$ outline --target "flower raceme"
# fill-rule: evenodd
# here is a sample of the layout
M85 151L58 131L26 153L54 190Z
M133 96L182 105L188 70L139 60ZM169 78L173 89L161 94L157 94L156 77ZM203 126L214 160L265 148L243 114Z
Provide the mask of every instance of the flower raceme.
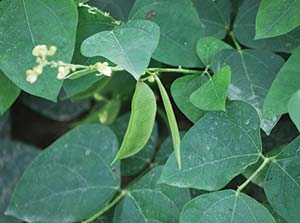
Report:
M73 73L78 70L86 70L88 69L98 71L97 76L103 75L111 77L113 70L120 70L123 68L117 67L112 67L106 62L97 62L96 64L87 66L81 65L72 64L68 64L62 61L55 61L53 60L49 61L47 57L54 56L57 50L57 46L52 46L48 47L45 45L36 45L32 51L32 55L36 57L36 63L38 64L31 69L26 70L26 80L32 84L37 81L38 77L42 74L45 67L49 66L58 70L57 79L62 80L67 78Z

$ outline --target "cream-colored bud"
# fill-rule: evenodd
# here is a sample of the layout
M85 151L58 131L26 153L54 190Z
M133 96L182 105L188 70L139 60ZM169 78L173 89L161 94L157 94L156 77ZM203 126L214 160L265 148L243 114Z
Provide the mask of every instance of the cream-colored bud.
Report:
M66 77L66 74L64 73L60 73L60 71L57 75L57 79L62 80Z
M102 62L98 62L94 65L96 65L96 68L99 73L104 75L107 76L111 76L112 72L112 71L111 67L109 67L107 62L101 63Z
M43 66L41 65L39 65L33 68L33 72L38 75L42 74L43 70Z
M26 81L27 81L32 84L32 83L36 82L38 75L34 74L29 74L31 75L27 75Z
M149 82L152 83L156 80L155 79L154 76L150 76L148 79Z
M36 45L32 51L32 54L35 56L44 56L46 55L48 50L47 51L47 46L45 45L37 45L37 47Z
M47 53L48 56L52 56L56 53L57 49L57 47L55 46L50 46L50 47Z

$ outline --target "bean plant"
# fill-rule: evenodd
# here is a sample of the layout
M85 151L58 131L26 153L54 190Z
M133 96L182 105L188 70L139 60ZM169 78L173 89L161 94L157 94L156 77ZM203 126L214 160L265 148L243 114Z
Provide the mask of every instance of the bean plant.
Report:
M300 31L300 0L60 0L0 0L0 223L71 223L76 222L125 223L300 223Z

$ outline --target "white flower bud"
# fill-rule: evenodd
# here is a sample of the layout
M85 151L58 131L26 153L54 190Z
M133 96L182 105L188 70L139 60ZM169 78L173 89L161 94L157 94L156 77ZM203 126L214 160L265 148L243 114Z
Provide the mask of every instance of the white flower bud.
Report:
M42 74L43 70L43 66L41 65L39 65L33 68L33 72L37 75L38 75Z
M27 78L26 76L26 81L27 81L32 84L33 83L37 80L38 75L32 70L27 70L26 72Z
M56 52L57 51L57 47L55 46L50 46L49 50L47 52L48 57L49 56L53 56Z
M44 56L46 55L48 50L47 51L47 46L45 45L37 45L37 47L36 45L32 51L32 54L37 57L38 56Z
M109 67L107 62L103 62L105 63L98 62L97 64L96 62L96 68L98 72L106 76L111 76L112 72L112 71L111 67Z

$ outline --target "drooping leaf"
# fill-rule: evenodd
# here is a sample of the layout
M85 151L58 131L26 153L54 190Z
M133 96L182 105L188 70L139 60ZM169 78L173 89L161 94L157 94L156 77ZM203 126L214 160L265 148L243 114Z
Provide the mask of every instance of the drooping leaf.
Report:
M120 185L120 174L119 163L112 167L109 166L117 150L118 146L116 137L108 127L97 125L86 125L72 130L55 142L40 154L32 163L19 181L11 199L10 204L6 213L21 219L31 222L44 222L55 223L57 222L66 223L79 221L90 216L104 207L118 189Z
M152 158L154 154L158 140L158 128L157 124L155 124L151 134L151 136L147 143L143 148L143 149L136 154L128 158L121 161L121 172L122 176L132 176L137 174L142 171L147 164L150 164ZM130 116L130 112L125 114L120 117L110 126L116 135L119 142L121 144L125 133L128 126Z
M27 145L6 140L0 140L0 173L1 177L0 186L0 222L11 223L20 223L21 221L15 218L8 216L4 216L4 213L8 205L11 194L20 176L21 176L25 169L36 156L38 154L38 150L31 146Z
M35 97L27 94L23 94L20 98L22 102L23 103L33 110L39 113L44 116L49 118L53 120L62 121L69 121L77 117L81 114L88 110L90 106L90 101L86 100L79 101L73 102L69 100L60 100L56 103L40 98Z
M231 78L231 70L229 66L226 66L218 71L215 75L206 82L198 89L193 93L191 94L190 99L191 103L193 104L200 109L210 111L222 110L225 111L225 104L228 90Z
M236 192L232 190L225 190L207 194L205 194L195 198L186 204L182 211L180 218L180 223L227 223L231 222L234 223L251 223L255 222L266 223L276 223L272 216L265 207L252 198L247 195L242 193L236 194Z
M260 0L253 0L249 1L243 1L243 3L240 7L236 18L233 25L233 31L235 36L240 43L248 47L252 48L261 49L265 49L270 50L276 52L285 52L289 53L293 51L300 43L300 39L298 37L300 34L300 28L296 28L296 29L288 33L283 35L270 38L262 39L255 40L255 22Z
M167 93L166 90L158 77L156 77L156 81L161 95L164 106L166 113L170 130L172 138L174 150L174 152L178 165L179 169L181 169L181 156L180 141L181 141L178 127L176 119L171 102Z
M203 64L207 66L211 64L213 58L221 51L225 49L234 49L230 45L214 37L208 36L210 37L204 37L199 39L197 43L196 50L199 57Z
M9 108L19 95L20 93L20 89L9 80L0 70L0 115L2 114Z
M260 123L257 113L253 107L243 102L234 101L227 104L226 112L209 112L194 125L185 135L181 142L182 152L182 170L176 169L176 160L173 153L170 157L164 167L160 180L161 182L180 187L188 187L207 190L216 190L225 186L232 178L241 173L251 164L256 162L261 152L261 144L259 127Z
M300 132L300 90L294 94L293 94L288 103L288 109L289 115ZM300 85L299 88L300 89Z
M142 223L153 222L157 223L161 222L166 223L178 223L180 211L187 201L188 202L190 199L190 195L188 189L182 189L162 184L157 184L161 171L162 167L156 167L149 172L136 183L133 187L127 194L123 200L119 203L116 209L114 216L114 222L117 223L125 222L136 223Z
M148 85L143 82L137 82L135 92L132 100L131 109L131 114L129 122L128 127L124 136L123 141L119 150L115 158L114 162L119 159L127 158L137 153L145 146L149 139L155 122L156 110L156 101L155 96L152 90ZM144 128L140 128L141 125Z
M296 28L296 27L300 25L300 16L298 12L300 5L300 0L284 0L286 1L278 0L262 0L260 4L256 19L256 33L255 37L256 39L273 37L285 34Z
M36 83L32 84L26 81L26 70L31 68L36 65L35 61L36 59L32 54L32 50L36 45L45 44L49 46L54 45L58 48L57 53L50 59L58 60L62 60L67 63L71 61L75 42L75 34L77 26L77 11L76 6L73 0L56 1L46 0L21 0L17 1L11 0L5 0L0 2L0 58L0 67L7 77L15 84L23 90L31 94L55 101L63 82L56 78L56 70L49 67L45 69L43 75L38 79Z
M205 36L211 36L215 37L219 39L223 39L225 37L228 30L230 26L232 6L232 4L230 0L219 0L215 1L205 0L192 0L193 3L198 13L202 27L204 31Z
M167 64L176 66L195 67L201 66L201 63L195 51L195 46L198 39L204 35L202 25L196 10L191 0L179 0L175 1L171 0L136 0L135 4L130 14L130 20L141 19L147 19L157 23L160 28L161 37L157 48L153 56L154 59Z
M254 50L244 50L240 51L232 50L222 50L214 59L212 65L214 72L228 64L231 68L231 83L229 88L228 97L233 100L241 100L246 102L255 107L261 119L261 127L268 135L277 122L279 117L274 115L268 118L262 118L262 112L263 104L268 90L271 86L272 82L275 78L277 73L283 64L284 62L281 57L268 51Z
M272 163L268 171L265 181L264 186L267 198L272 207L286 220L290 223L294 223L298 222L300 217L300 213L298 208L300 204L300 199L299 195L300 191L300 164L299 160L300 150L300 138L298 137L286 147Z
M299 64L300 56L300 48L299 46L289 58L288 60L281 69L279 73L274 80L265 100L263 111L263 115L266 117L269 117L273 115L280 115L288 112L288 104L289 100L293 94L297 92L300 88L300 62Z
M117 27L111 31L105 31L95 34L83 41L81 48L81 53L87 57L102 56L108 59L112 62L120 66L133 75L136 80L143 74L149 63L152 55L157 46L159 39L159 27L153 22L145 20L136 20L134 21L130 21L122 25Z
M187 118L194 123L200 119L205 113L205 111L199 109L192 104L189 99L191 94L208 80L207 76L189 75L188 75L178 78L172 83L171 88L171 93L173 98L175 102L178 107Z

